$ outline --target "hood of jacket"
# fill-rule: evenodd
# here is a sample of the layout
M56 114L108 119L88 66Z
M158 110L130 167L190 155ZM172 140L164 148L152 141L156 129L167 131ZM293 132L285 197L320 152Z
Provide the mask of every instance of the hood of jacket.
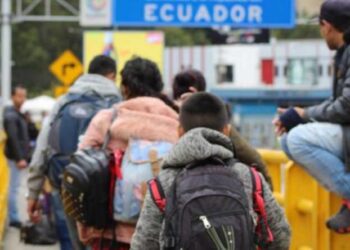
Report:
M100 75L94 74L85 74L77 79L73 86L69 89L69 93L85 93L89 91L94 91L103 96L117 96L121 97L120 93L116 85L116 83L107 78Z
M216 157L223 160L228 160L234 157L233 146L230 138L221 133L217 131L205 128L196 128L186 133L178 142L174 147L166 158L164 162L163 168L176 167L183 167L195 161L199 161L207 159L207 158Z

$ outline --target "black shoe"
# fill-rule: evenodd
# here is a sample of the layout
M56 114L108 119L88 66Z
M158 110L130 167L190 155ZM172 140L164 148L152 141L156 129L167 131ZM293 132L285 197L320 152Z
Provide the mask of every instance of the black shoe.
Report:
M328 220L326 223L327 227L331 230L336 232L342 234L350 233L350 210L347 205L342 205L342 206L339 212Z
M19 221L12 221L11 223L10 221L10 225L9 223L10 227L18 228L16 229L21 229L22 225L23 224Z

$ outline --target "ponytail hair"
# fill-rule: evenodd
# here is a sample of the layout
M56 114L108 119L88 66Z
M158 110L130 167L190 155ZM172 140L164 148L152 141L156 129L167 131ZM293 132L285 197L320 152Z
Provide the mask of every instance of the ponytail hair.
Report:
M154 97L158 98L163 101L166 105L173 109L175 112L179 113L179 108L169 97L162 93L156 93Z

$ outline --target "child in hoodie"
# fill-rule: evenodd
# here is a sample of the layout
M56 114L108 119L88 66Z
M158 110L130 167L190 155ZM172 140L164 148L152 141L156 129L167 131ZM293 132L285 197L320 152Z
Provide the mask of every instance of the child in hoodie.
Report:
M178 131L180 138L178 142L165 160L158 178L166 197L168 197L172 185L178 173L186 166L194 162L199 162L211 158L217 158L222 161L229 167L233 174L237 176L243 184L244 189L248 201L249 213L256 228L257 215L253 207L253 186L251 173L248 166L237 162L234 158L234 151L233 146L228 136L230 133L230 125L224 103L219 98L207 93L196 93L187 100L182 106L180 112L180 125ZM164 213L162 213L151 197L151 193L147 192L144 202L144 207L138 222L132 239L131 246L131 250L150 250L163 249L165 243L164 234ZM278 249L280 250L289 249L290 238L291 232L283 211L274 198L264 178L260 176L262 183L267 221L274 238L268 249Z

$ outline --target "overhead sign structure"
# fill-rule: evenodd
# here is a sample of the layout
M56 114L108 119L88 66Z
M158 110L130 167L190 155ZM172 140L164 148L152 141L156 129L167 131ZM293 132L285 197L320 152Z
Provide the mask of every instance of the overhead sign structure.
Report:
M231 26L235 27L274 28L292 28L295 24L295 0L131 0L114 0L113 9L113 26L168 26L191 27Z
M64 86L68 86L72 84L76 78L82 74L83 72L83 67L81 63L78 58L74 55L72 51L68 50L67 50L61 54L50 66L49 68L52 73L62 82Z
M112 0L80 0L80 22L81 26L102 27L100 26L107 27L108 27L112 25Z

